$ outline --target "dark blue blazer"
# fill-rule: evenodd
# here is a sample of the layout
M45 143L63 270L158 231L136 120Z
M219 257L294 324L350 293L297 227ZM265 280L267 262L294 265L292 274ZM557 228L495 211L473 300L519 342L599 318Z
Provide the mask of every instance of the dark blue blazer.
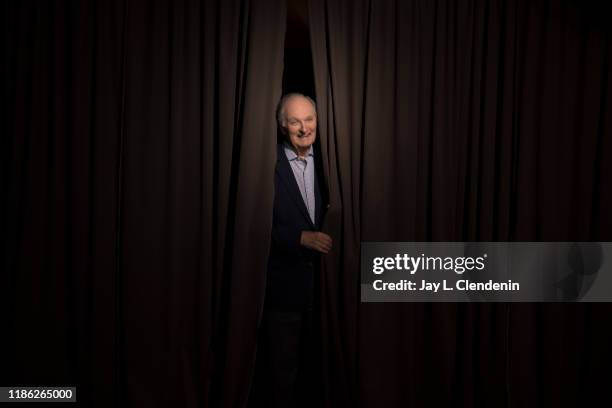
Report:
M312 298L314 287L314 276L319 258L319 253L301 246L300 239L302 231L320 231L325 210L328 206L323 202L317 169L317 157L315 157L315 222L313 223L309 215L282 144L278 144L274 183L275 192L274 197L272 235L268 263L266 293L266 306L278 310L301 310Z

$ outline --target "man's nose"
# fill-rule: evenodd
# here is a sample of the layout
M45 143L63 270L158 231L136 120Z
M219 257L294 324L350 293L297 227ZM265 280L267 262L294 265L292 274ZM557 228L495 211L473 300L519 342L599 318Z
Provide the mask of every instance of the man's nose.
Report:
M306 127L304 122L300 122L300 130L301 132L305 132L306 131Z

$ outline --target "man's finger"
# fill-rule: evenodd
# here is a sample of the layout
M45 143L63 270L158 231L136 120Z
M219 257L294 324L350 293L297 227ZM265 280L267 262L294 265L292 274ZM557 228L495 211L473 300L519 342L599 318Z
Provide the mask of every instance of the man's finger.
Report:
M320 232L319 234L319 238L320 237L325 240L327 241L331 241L331 237L328 235L324 233Z

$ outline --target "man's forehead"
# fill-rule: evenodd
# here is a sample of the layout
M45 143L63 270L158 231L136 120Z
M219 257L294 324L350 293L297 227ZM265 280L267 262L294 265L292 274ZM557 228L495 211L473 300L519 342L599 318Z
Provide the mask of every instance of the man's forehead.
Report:
M294 97L286 101L285 105L285 109L288 116L303 115L310 115L315 113L314 108L311 102L304 98L299 96Z

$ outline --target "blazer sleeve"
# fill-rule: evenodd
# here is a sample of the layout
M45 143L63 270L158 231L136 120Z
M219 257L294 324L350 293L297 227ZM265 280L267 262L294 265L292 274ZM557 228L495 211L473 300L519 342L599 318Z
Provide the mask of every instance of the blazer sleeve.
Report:
M275 245L283 252L289 255L300 257L304 255L304 249L300 243L302 231L298 228L286 226L274 226L272 230L272 238Z

